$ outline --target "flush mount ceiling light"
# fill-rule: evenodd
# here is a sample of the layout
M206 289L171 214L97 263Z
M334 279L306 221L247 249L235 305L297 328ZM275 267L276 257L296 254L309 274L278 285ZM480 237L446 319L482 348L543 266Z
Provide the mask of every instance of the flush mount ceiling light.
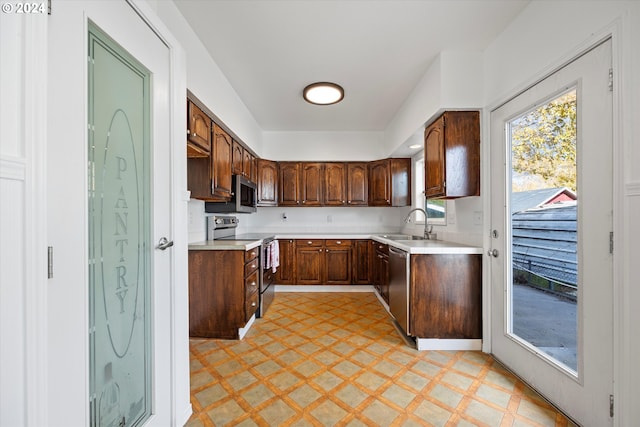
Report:
M306 86L303 91L303 96L306 101L312 104L321 105L331 105L340 102L344 97L344 91L342 87L334 83L326 82L318 82Z
M414 145L410 145L409 148L412 149L422 148L422 145L420 144L412 144Z

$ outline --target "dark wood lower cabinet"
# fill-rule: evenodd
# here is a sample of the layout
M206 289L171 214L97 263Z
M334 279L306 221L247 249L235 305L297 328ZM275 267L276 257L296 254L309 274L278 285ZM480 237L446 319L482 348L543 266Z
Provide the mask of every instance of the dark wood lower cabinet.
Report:
M304 285L318 285L323 284L324 256L323 240L301 240L296 243L295 284Z
M325 240L324 276L324 283L330 285L348 285L352 283L352 249L351 240Z
M435 254L433 255L411 255L410 312L410 327L411 335L423 338L458 339L482 339L482 255L450 254Z
M353 272L352 281L353 284L371 284L370 263L370 240L354 240L353 245L352 268Z
M258 281L259 265L256 250L243 251L239 250L190 250L188 255L189 265L189 334L193 337L200 337L230 339L239 339L238 329L244 327L257 309L258 303Z
M280 264L276 277L276 283L283 285L338 285L371 284L369 269L369 240L333 239L280 239L279 243L280 253Z

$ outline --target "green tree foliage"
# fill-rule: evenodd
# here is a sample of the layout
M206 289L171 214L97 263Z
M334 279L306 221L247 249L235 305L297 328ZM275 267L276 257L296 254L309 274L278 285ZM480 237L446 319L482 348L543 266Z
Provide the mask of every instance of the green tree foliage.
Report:
M566 187L576 192L576 91L574 90L559 97L527 113L511 122L512 152L512 167L514 172L521 176L534 178L529 182L542 181L543 185L537 184L534 188L545 188ZM513 191L520 191L532 189L520 180L514 182Z

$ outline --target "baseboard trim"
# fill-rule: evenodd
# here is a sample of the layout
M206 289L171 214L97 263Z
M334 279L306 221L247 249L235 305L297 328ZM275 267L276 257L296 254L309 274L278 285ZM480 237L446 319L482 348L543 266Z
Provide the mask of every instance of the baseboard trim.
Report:
M434 350L450 350L481 351L482 347L482 339L438 339L416 338L417 351Z
M373 286L367 285L273 285L275 288L275 292L374 292Z

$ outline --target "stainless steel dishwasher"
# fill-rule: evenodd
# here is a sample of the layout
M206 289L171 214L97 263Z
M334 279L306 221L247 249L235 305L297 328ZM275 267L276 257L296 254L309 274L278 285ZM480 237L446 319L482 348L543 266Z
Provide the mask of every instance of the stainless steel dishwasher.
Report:
M409 256L405 251L389 246L389 310L399 325L408 336L409 334L409 309L408 305L409 301Z

